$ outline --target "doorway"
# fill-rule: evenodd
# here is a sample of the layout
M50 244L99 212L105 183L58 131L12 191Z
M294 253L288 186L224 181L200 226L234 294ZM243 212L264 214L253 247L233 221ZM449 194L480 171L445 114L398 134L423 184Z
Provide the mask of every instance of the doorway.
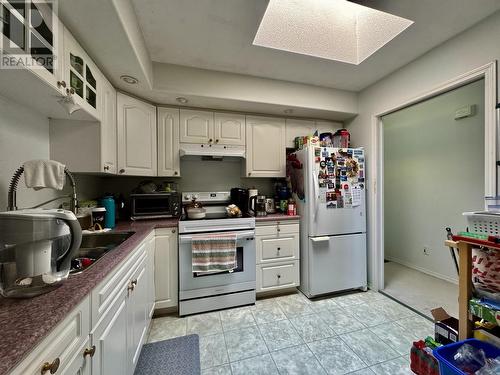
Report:
M452 257L443 244L446 237L445 227L450 227L453 232L464 230L467 221L462 217L463 212L480 210L484 207L485 159L485 117L484 78L381 117L383 137L384 192L383 196L384 228L384 292L421 313L430 316L430 309L442 306L452 315L458 316L458 277Z

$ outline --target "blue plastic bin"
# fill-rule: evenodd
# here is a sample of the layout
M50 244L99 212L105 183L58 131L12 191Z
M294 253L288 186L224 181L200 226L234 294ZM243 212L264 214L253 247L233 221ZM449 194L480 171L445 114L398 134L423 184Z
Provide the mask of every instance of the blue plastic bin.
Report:
M453 358L459 347L466 343L478 349L483 349L487 358L495 358L500 355L500 349L489 343L472 338L439 347L433 350L433 353L439 364L440 375L468 375L459 369L455 364L456 364Z

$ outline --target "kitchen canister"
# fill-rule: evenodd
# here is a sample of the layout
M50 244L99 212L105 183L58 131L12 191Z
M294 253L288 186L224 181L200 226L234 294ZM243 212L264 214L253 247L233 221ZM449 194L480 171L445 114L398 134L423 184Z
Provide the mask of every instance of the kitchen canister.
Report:
M107 228L113 229L115 226L115 219L116 205L113 196L106 196L101 199L101 204L106 210L104 221L104 227Z

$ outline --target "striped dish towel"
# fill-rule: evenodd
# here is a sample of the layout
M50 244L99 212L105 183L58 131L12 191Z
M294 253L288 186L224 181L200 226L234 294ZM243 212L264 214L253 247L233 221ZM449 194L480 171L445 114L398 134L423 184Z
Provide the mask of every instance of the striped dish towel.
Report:
M236 260L236 241L237 237L236 233L225 233L221 234L211 234L193 235L192 240L192 272L218 272L232 270L237 267Z

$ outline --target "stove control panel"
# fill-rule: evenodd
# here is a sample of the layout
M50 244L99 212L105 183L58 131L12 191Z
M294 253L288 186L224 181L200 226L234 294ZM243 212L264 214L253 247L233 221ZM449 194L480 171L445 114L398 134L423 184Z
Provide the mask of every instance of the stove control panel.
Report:
M193 198L197 201L203 203L228 203L230 200L230 192L182 192L182 203L184 204L190 202Z

